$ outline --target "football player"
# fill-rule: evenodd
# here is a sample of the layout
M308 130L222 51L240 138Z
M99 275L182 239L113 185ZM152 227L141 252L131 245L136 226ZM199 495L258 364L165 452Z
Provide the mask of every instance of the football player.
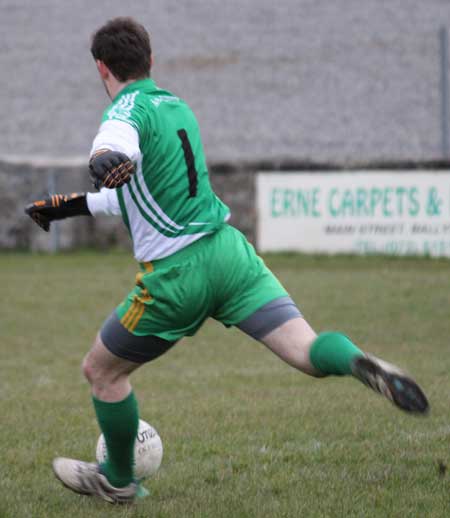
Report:
M209 316L228 326L235 326L265 345L288 364L311 376L353 376L407 412L425 414L428 410L427 398L414 380L397 368L361 351L347 336L338 332L315 333L285 289L242 234L227 222L230 215L228 207L216 196L211 187L198 124L193 113L185 101L156 85L150 75L152 56L149 35L144 27L131 18L115 18L99 28L93 36L91 50L99 75L112 102L106 110L93 144L89 164L92 183L100 192L55 195L28 205L25 212L47 232L52 221L74 216L121 215L133 241L134 255L139 266L134 288L105 321L83 363L83 371L92 389L92 401L107 448L107 461L101 464L57 457L53 463L55 475L67 487L81 494L96 495L112 503L131 503L140 491L133 474L133 452L139 417L138 404L130 383L130 374L139 367L166 352L185 336L193 336Z

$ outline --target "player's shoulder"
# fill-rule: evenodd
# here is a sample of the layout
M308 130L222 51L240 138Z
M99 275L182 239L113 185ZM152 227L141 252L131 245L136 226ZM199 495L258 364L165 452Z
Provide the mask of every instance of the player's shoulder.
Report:
M185 101L171 92L160 88L150 79L146 79L134 83L125 88L112 102L103 113L102 122L110 120L118 120L126 122L138 128L142 123L144 119L150 115L152 111L156 110L168 104L186 104Z

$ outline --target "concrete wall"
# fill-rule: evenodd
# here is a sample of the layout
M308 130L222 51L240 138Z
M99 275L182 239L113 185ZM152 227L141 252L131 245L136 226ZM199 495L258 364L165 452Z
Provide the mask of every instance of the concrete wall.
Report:
M4 249L21 248L36 250L51 250L55 243L55 232L46 233L38 228L24 212L24 207L30 202L45 196L50 193L83 191L88 188L87 171L76 161L55 161L47 160L30 162L16 161L0 161L0 201L2 224L0 228L0 248ZM61 249L90 244L91 238L90 225L84 220L81 225L74 220L58 223L59 245ZM51 179L57 181L52 185Z
M157 83L184 98L191 104L200 122L207 156L210 161L271 160L330 161L344 165L375 160L432 160L441 158L438 29L443 24L450 28L450 2L446 0L281 0L217 0L180 2L175 0L136 0L125 5L122 0L78 0L74 3L55 0L3 0L0 4L0 29L1 39L0 66L2 81L0 96L0 156L8 154L57 157L87 155L102 112L108 102L89 53L89 40L93 31L111 17L124 14L135 16L151 31L155 60L153 75Z
M81 217L53 223L49 233L42 231L24 212L24 207L30 202L53 193L85 192L93 189L88 178L87 166L81 160L57 160L45 159L28 162L18 159L10 161L0 161L0 213L3 221L0 227L0 249L30 249L36 251L51 251L56 248L64 250L79 247L93 247L106 248L110 246L130 247L130 239L120 217ZM252 240L255 226L253 167L243 164L212 166L212 184L217 193L232 209L232 222Z
M30 249L36 251L51 251L57 247L63 250L78 247L90 247L107 248L111 246L130 248L130 239L120 217L81 217L53 223L51 233L44 233L24 212L25 205L31 201L47 196L48 192L57 193L82 192L92 190L88 177L87 168L83 160L54 160L46 159L26 162L20 160L8 161L0 161L0 214L2 222L0 226L0 249ZM230 207L232 215L230 222L244 233L251 242L255 243L257 219L255 204L255 173L261 171L321 171L341 168L338 164L309 163L290 161L274 161L246 162L242 161L233 163L216 163L209 166L213 188L221 199ZM450 162L440 161L431 162L361 163L353 165L357 170L372 169L416 169L450 169Z

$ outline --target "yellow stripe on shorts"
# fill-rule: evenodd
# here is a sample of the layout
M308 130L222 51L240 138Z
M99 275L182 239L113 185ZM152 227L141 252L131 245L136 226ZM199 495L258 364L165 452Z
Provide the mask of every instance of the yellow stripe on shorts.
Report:
M149 295L143 297L136 297L132 304L120 321L130 332L134 331L143 315L145 310L145 306L144 301L148 301L153 298Z
M128 329L130 332L134 331L138 324L140 320L143 315L145 309L145 305L142 303L140 303L140 306L138 311L132 322L129 325Z
M135 300L124 315L121 320L121 323L128 329L131 322L132 321L139 310L139 303Z
M150 273L154 271L154 268L152 262L144 262L142 263L141 263L144 268L146 272L146 273Z
M145 274L139 272L136 276L136 285L141 288L141 296L135 295L132 303L120 321L124 327L125 327L131 332L136 328L145 310L145 302L151 301L153 297L149 294L143 283L142 279ZM154 271L153 264L150 262L140 263L144 268L146 273L150 273Z

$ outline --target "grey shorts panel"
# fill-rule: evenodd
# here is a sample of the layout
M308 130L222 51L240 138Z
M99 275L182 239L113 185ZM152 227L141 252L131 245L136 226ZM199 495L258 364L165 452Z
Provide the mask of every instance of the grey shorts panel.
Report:
M100 336L107 349L116 356L138 363L143 363L148 362L167 352L176 342L168 341L156 336L136 336L129 332L120 322L115 311L105 320L100 332Z
M266 304L259 309L247 318L238 324L237 327L247 334L258 340L259 340L278 327L289 320L302 316L302 315L294 302L288 295L274 300Z

